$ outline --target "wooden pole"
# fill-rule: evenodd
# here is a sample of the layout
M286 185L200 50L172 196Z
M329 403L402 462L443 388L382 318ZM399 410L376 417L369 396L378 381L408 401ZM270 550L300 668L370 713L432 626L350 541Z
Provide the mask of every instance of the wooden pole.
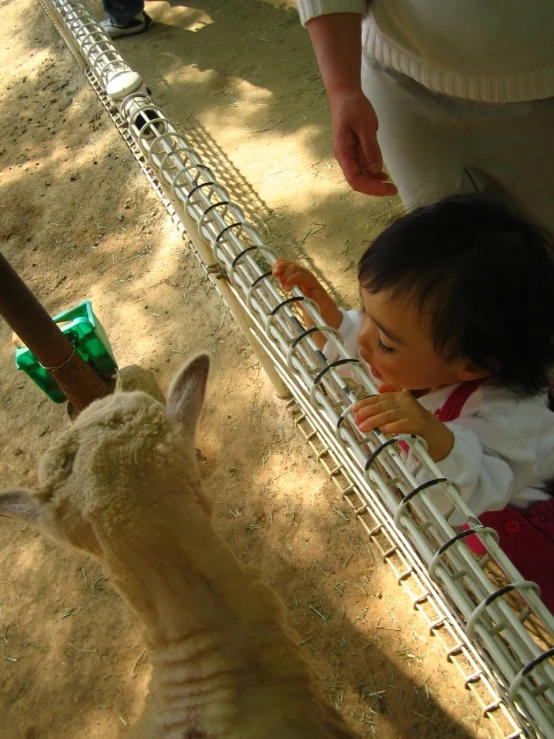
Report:
M60 388L71 403L76 413L80 412L94 400L108 395L110 391L106 384L86 362L81 358L67 338L2 254L0 254L0 314L29 349L40 363L56 381Z

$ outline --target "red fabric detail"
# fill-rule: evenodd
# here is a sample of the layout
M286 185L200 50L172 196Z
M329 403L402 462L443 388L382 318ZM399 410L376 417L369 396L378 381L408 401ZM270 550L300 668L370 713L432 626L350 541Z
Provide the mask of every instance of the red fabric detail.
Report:
M535 581L541 587L541 599L554 614L554 579L552 575L554 568L554 498L534 505L526 509L517 509L510 505L499 511L489 511L478 516L482 524L495 530L499 536L499 545L525 579ZM487 551L476 536L472 535L465 540L474 553L483 556ZM464 529L470 528L466 525Z
M466 542L471 551L480 556L484 556L487 552L486 548L481 542L475 535L471 535L465 539ZM471 527L466 524L462 525L463 530L467 530Z
M478 517L482 524L495 530L499 536L499 545L525 579L531 580L537 583L541 589L541 600L554 614L554 578L551 574L554 570L554 498L534 505L526 509L519 509L508 505L503 510L486 512ZM460 415L467 400L483 381L478 380L472 382L464 383L455 388L435 415L443 422L456 420ZM477 554L482 556L487 552L476 536L472 535L465 540L470 549ZM464 529L470 528L465 524Z
M500 511L485 512L479 518L483 524L496 530L499 535L499 545L525 578L535 582L541 587L541 599L554 614L554 579L552 575L554 568L554 499L532 505L526 509L519 509L509 506Z
M516 534L520 531L521 527L518 521L514 520L510 520L505 523L505 528L506 532L512 534Z
M436 417L443 422L454 421L460 416L464 406L468 399L473 393L484 381L484 379L478 379L460 384L452 391L443 404L435 413Z

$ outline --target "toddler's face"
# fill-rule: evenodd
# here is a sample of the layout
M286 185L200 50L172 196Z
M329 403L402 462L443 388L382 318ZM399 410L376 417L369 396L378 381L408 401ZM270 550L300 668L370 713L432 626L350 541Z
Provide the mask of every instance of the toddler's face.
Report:
M372 372L380 384L393 384L407 390L425 390L458 383L472 378L467 375L468 362L463 358L447 360L437 353L433 343L429 316L420 312L416 306L403 299L392 297L389 291L373 293L361 286L360 293L364 310L362 318L362 326L357 338L361 357L371 366Z

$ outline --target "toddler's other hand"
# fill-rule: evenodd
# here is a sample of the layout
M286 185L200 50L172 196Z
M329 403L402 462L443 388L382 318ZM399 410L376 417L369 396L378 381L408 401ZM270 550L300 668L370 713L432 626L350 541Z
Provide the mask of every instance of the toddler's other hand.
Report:
M421 405L411 393L396 386L384 384L379 387L379 394L361 400L352 407L356 423L362 432L366 432L379 428L383 433L398 434L414 434L424 439L427 444L429 456L435 461L439 461L447 456L452 449L454 438L449 428Z

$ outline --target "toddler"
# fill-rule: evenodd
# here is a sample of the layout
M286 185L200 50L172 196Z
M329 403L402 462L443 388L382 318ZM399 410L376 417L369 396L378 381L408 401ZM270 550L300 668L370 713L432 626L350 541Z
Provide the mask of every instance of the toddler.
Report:
M377 428L390 434L416 434L426 441L430 457L439 464L445 476L459 487L462 497L480 520L498 532L501 546L524 576L539 583L543 600L554 613L554 500L548 491L554 477L554 413L549 411L547 393L549 370L554 361L554 259L546 236L495 201L478 194L453 196L405 215L380 234L360 259L358 275L362 311L341 311L312 273L295 263L279 260L272 269L286 291L296 285L318 305L324 322L338 330L349 353L365 362L378 383L379 394L359 401L353 408L356 422L362 432ZM321 332L314 336L329 360L335 359Z

